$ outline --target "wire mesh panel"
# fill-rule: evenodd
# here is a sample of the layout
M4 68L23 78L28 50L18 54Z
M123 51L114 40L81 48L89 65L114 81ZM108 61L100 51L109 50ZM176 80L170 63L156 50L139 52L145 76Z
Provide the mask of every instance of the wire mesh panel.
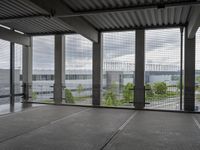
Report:
M136 32L133 31L129 32L121 32L103 33L103 88L102 93L103 97L101 103L102 105L111 106L116 106L120 107L133 106L134 94L133 95L134 91L133 92L134 86L134 82L135 60L135 33Z
M0 53L1 51L0 60L0 93L1 97L3 95L9 95L10 93L10 42L2 40L0 40ZM6 98L0 98L0 104L3 104L10 103L10 98L8 97Z
M64 102L67 103L71 103L83 105L88 105L92 104L92 42L85 38L80 35L75 34L73 35L66 35L65 38L65 56L66 68L65 72L66 76L65 83L66 87L64 92L65 96Z
M14 73L15 77L14 78L15 94L22 94L23 92L22 83L23 85L22 81L23 83L22 78L22 46L23 45L15 44L15 64ZM17 102L21 101L21 97L20 96L16 96L18 97L15 97L15 102Z
M54 75L54 36L35 36L37 37L33 37L33 92L32 97L33 101L47 103L52 103L53 101L53 95Z
M196 34L196 54L195 58L196 58L195 65L196 69L195 67L195 87L196 85L195 90L195 107L196 111L200 111L200 30L198 30Z
M146 108L156 109L175 110L180 110L180 29L163 29L161 30L148 30L144 33L146 38L145 41L146 45L145 46L145 100L147 103Z

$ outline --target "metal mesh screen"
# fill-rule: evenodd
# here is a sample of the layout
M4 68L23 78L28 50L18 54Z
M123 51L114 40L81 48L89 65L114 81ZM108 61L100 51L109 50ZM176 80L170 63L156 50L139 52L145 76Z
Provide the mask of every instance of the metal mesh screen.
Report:
M175 110L179 110L180 108L180 51L180 29L163 29L161 30L147 30L145 33L145 44L146 42L145 49L145 100L147 103L146 108L156 109Z
M65 82L66 88L64 92L65 96L65 103L71 103L83 105L87 105L92 103L92 42L85 38L80 35L74 34L76 35L66 35L65 38L65 63L66 67L65 71L66 77Z
M134 82L135 60L135 32L133 31L131 32L121 32L103 33L103 89L102 94L103 96L102 101L102 105L111 106L121 106L119 107L133 106L134 92L133 93L134 86Z
M15 66L14 70L15 70L14 74L15 74L14 80L15 84L14 82L15 90L15 94L22 94L23 92L22 81L23 83L22 78L23 78L22 75L22 45L16 44L15 45ZM21 96L17 96L16 98L15 96L15 102L17 102L21 101Z
M37 37L33 37L33 93L32 97L33 101L49 103L52 103L53 101L53 95L54 75L54 36L39 36Z
M0 40L0 53L1 51L0 60L0 93L1 97L3 95L9 95L10 93L10 44L9 42L4 40ZM10 102L10 98L8 97L6 98L0 98L0 104L10 103L8 102Z
M195 108L198 112L200 109L200 30L198 30L196 34L196 54L195 59L196 57L195 66L195 87L196 85L195 90L195 106L196 106Z

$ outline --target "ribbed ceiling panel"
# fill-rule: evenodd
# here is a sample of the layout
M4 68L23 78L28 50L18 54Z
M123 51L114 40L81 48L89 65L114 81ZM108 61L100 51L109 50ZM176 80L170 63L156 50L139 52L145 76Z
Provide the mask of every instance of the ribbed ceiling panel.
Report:
M184 6L180 6L161 8L147 8L137 10L121 11L116 11L104 13L100 13L85 15L79 15L83 18L88 22L95 28L100 31L113 30L129 29L134 28L141 28L161 26L175 25L186 24L188 21L188 17L192 6L186 5ZM41 15L49 15L48 13L28 0L0 0L0 23L11 28L30 34L43 34L47 33L68 32L74 32L69 30L65 24L59 18L55 19L56 18L41 17ZM183 2L187 0L62 0L74 13L78 13L85 12L94 11L98 10L99 11L107 9L128 8L132 6L141 6L154 4L155 5L162 3ZM12 20L14 18L24 17L24 19L16 19ZM12 19L8 21L2 21L9 18ZM27 16L32 16L30 18Z
M163 9L147 9L138 11L110 13L104 14L100 14L88 16L83 17L88 21L96 28L99 30L119 29L128 28L146 27L159 26L175 25L184 24L187 22L187 17L190 8L188 6L184 6L184 7L175 7Z

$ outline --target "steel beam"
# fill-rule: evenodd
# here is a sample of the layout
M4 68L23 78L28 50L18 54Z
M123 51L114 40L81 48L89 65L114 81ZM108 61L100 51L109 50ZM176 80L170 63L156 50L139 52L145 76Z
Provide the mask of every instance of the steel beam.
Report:
M59 20L63 22L64 26L65 24L67 28L80 34L92 41L94 42L98 42L98 31L94 28L86 21L81 17L75 17L73 18L59 18ZM31 2L35 4L47 12L53 17L57 17L62 16L67 14L71 14L73 13L62 1L58 0L51 0L53 1L45 0L31 0Z
M31 41L29 36L24 35L8 29L1 27L0 28L0 39L1 39L15 43L23 45L30 46Z
M194 38L197 31L200 25L200 6L196 6L192 8L191 12L191 16L189 20L188 27L188 38L192 39Z

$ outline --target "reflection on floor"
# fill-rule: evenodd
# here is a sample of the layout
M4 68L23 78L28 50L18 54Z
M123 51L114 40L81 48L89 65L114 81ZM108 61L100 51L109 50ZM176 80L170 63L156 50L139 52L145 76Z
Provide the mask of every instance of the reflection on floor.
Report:
M28 104L17 102L19 103L15 103L14 106L13 106L9 104L1 104L0 107L0 115L2 115L15 112L21 111L32 107L36 107L40 105L30 104L32 103L26 103Z
M120 109L90 108L66 106L50 106L42 105L44 106L32 107L21 111L0 116L0 150L39 150L37 149L45 150L101 150L105 149L118 150L130 150L134 149L139 150L184 150L199 150L200 144L200 114L163 112L143 111L139 111Z

